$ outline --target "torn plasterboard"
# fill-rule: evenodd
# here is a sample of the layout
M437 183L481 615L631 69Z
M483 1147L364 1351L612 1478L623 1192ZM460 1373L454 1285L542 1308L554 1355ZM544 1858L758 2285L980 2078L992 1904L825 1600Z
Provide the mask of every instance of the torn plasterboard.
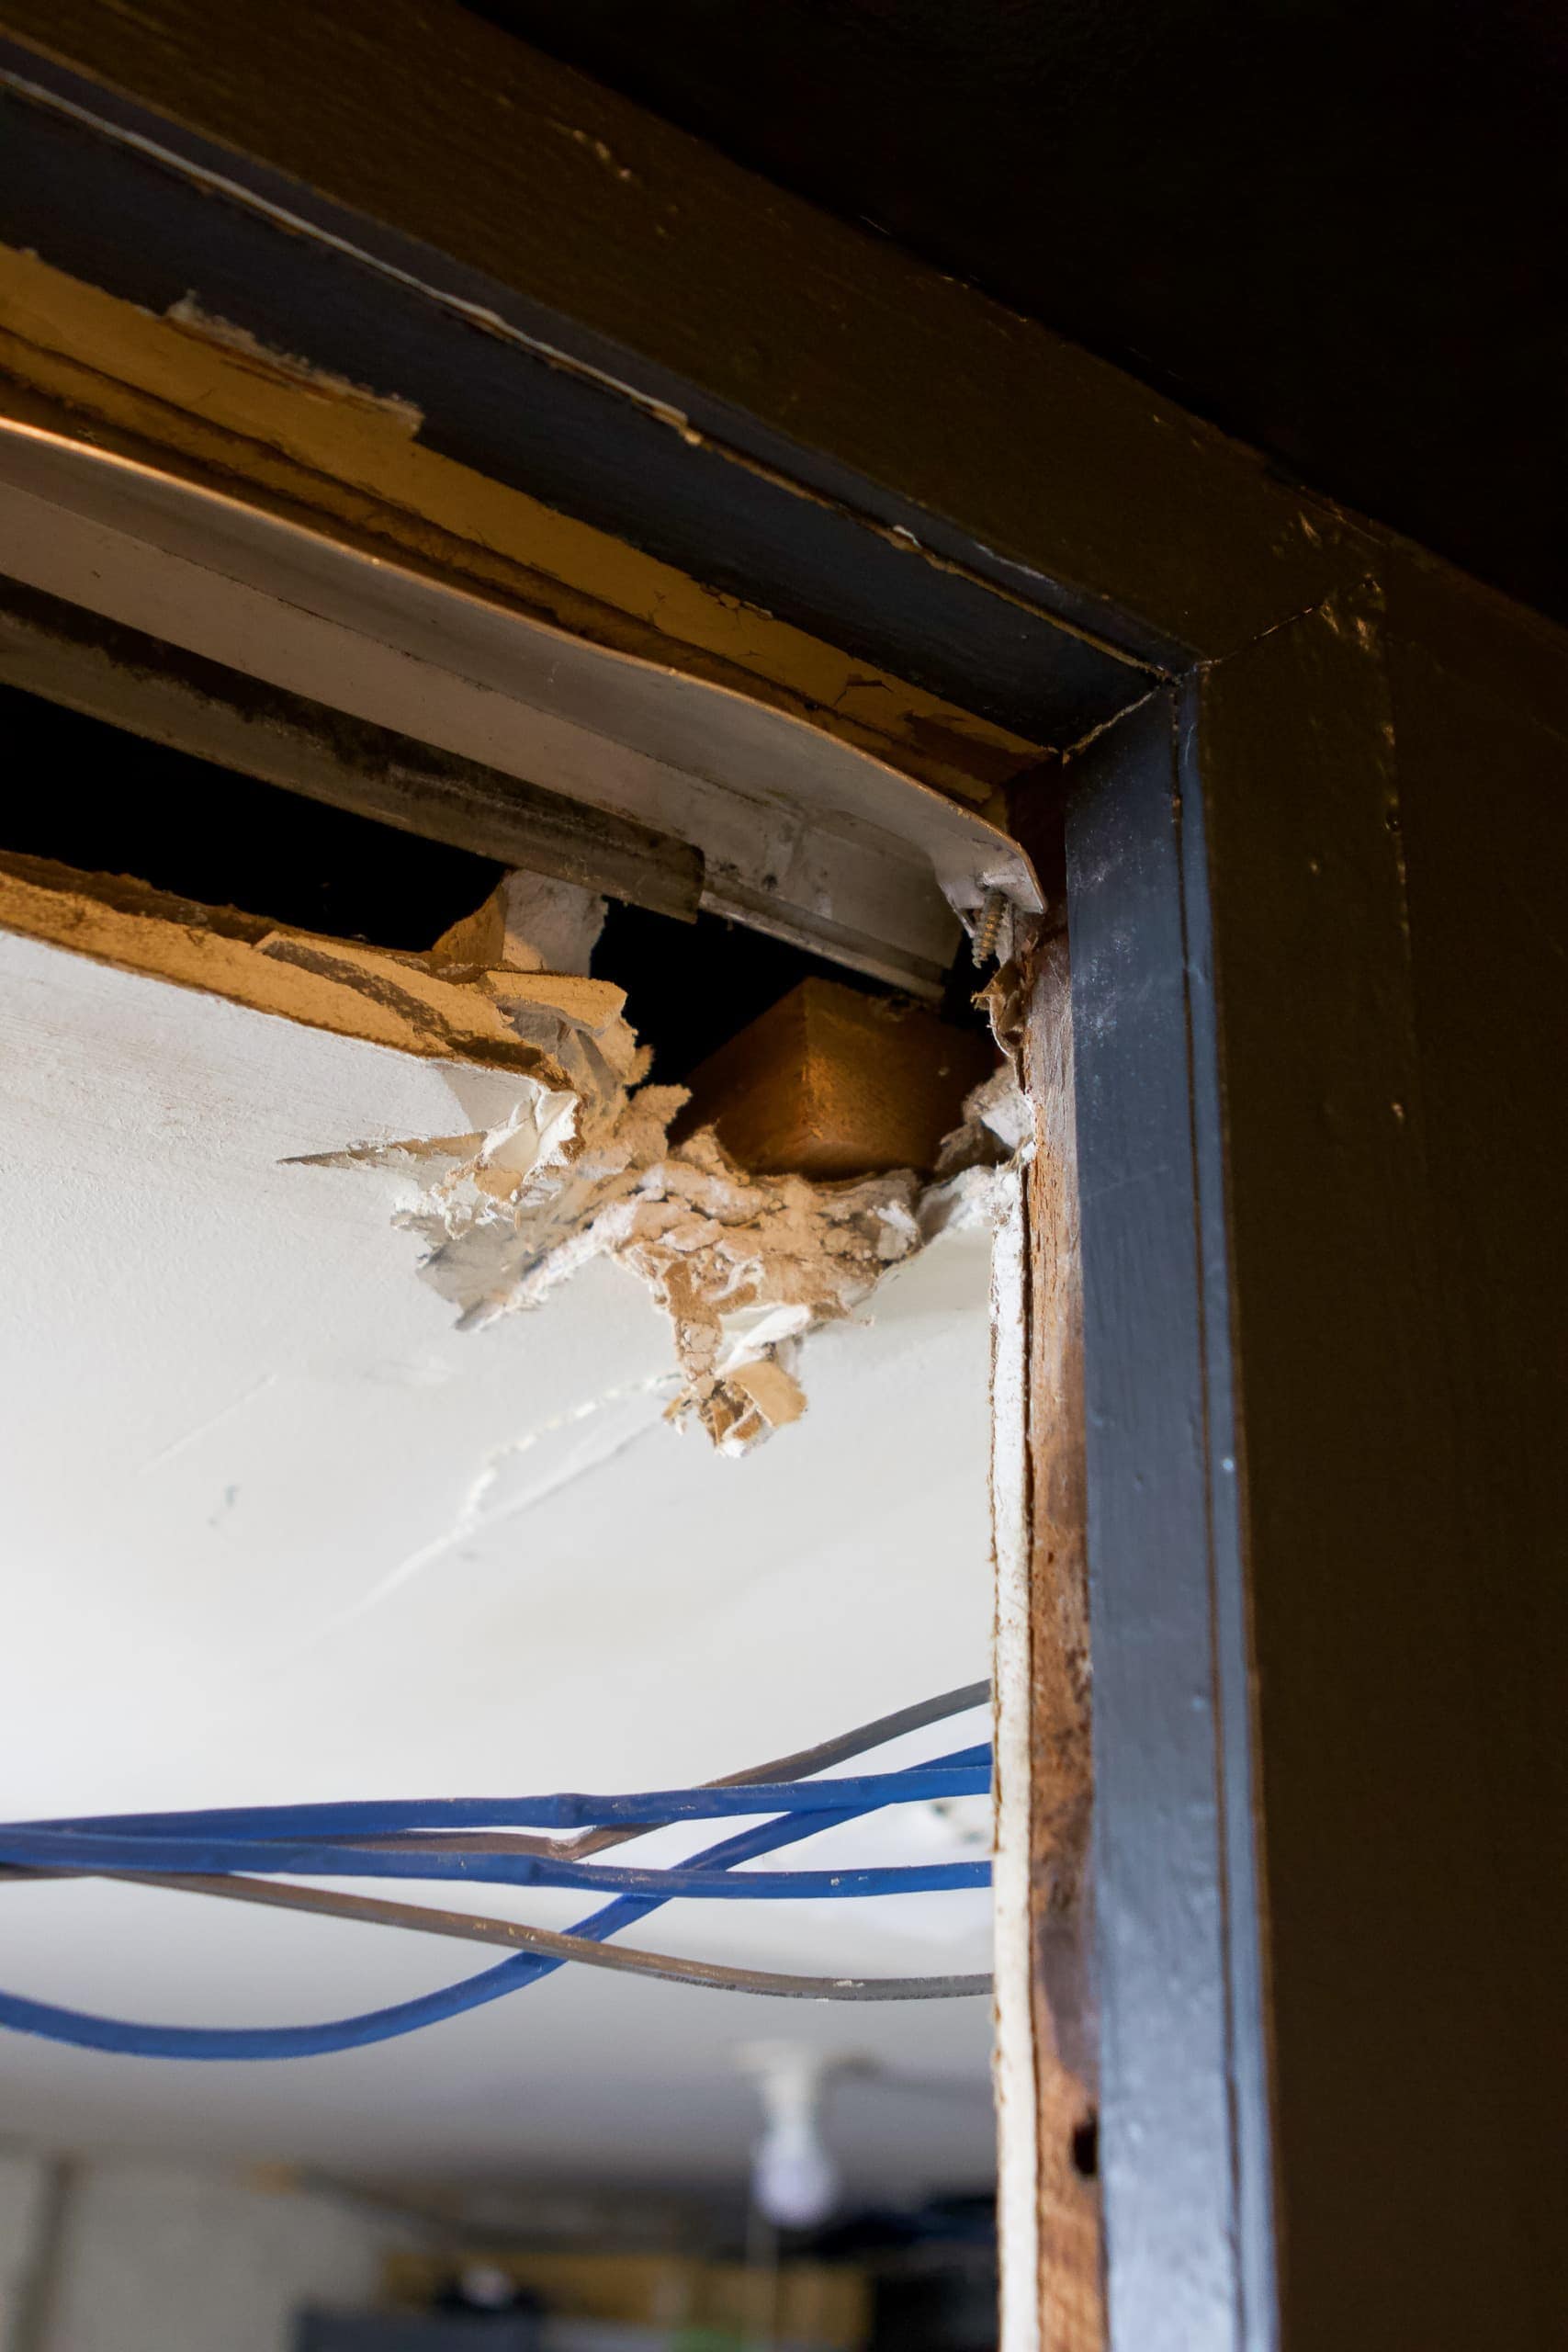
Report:
M949 1181L925 1189L908 1169L845 1182L817 1182L797 1174L747 1175L707 1128L671 1147L668 1126L687 1098L682 1088L599 1083L565 1091L525 1079L513 1116L487 1133L361 1146L312 1159L311 1165L398 1167L423 1181L417 1199L399 1218L429 1244L423 1274L473 1328L515 1309L536 1306L589 1260L606 1256L640 1278L672 1323L681 1386L669 1410L675 1421L694 1418L722 1452L735 1455L801 1415L807 1400L795 1374L798 1342L812 1329L852 1313L887 1271L949 1227L987 1214L992 1171L971 1157Z
M724 1452L736 1453L803 1411L806 1401L791 1367L795 1343L813 1326L848 1315L889 1268L920 1246L917 1179L907 1170L846 1184L818 1184L799 1176L746 1177L705 1129L673 1149L667 1142L669 1122L686 1098L682 1088L651 1087L597 1099L525 1080L513 1118L486 1134L367 1146L317 1158L315 1164L407 1167L426 1178L418 1201L399 1217L430 1245L423 1273L472 1327L539 1303L590 1259L607 1256L638 1276L671 1318L681 1382L671 1418L694 1417Z
M608 982L575 974L523 971L400 953L297 930L230 908L211 908L163 892L133 877L83 873L49 860L0 851L0 928L51 942L97 960L319 1028L426 1057L513 1069L547 1083L598 1088L637 1081L648 1065L622 1015L626 993Z
M537 872L511 872L474 913L451 927L435 944L429 959L437 968L473 966L484 968L505 967L519 971L586 976L608 911L605 896Z
M538 1303L587 1260L607 1256L639 1276L672 1320L681 1385L671 1414L695 1418L726 1453L739 1453L805 1409L793 1360L805 1332L853 1312L886 1271L954 1223L985 1214L989 1161L1004 1155L989 1111L981 1103L938 1163L945 1181L924 1190L908 1169L834 1183L790 1173L748 1176L706 1129L671 1148L668 1131L685 1090L641 1084L649 1060L623 1018L621 989L580 974L524 971L479 959L506 952L505 931L484 932L493 906L423 958L290 930L231 910L200 908L125 877L82 875L45 861L0 854L0 926L54 942L96 959L406 1053L513 1072L517 1092L511 1115L487 1132L365 1145L315 1157L317 1164L400 1166L420 1185L402 1219L429 1244L423 1274L471 1325Z

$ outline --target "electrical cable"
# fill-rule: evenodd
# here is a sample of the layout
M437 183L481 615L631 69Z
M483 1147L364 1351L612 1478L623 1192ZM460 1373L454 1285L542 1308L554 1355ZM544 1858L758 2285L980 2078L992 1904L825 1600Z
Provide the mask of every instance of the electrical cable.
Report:
M156 1875L125 1881L377 1924L536 1952L562 1961L707 1988L818 2001L902 2000L960 1997L990 1992L990 1974L871 1978L778 1973L664 1954L495 1918L314 1889L281 1888L269 1881L236 1875L204 1878Z
M645 1897L750 1901L850 1899L898 1894L951 1892L984 1886L990 1880L988 1860L739 1874L688 1866L647 1870L538 1857L360 1848L349 1843L314 1845L237 1840L124 1838L89 1833L0 1831L0 1860L118 1876L142 1872L210 1874L239 1871L295 1876L358 1877L569 1888L601 1894ZM818 1823L840 1816L824 1809L795 1815L807 1835ZM900 1800L884 1793L848 1809L851 1815Z
M715 1780L689 1795L797 1781L807 1774L824 1771L898 1737L973 1710L989 1701L990 1681L982 1679L884 1715L812 1747ZM508 1833L464 1839L464 1851L537 1853L551 1858L580 1860L671 1825L669 1816L622 1826L603 1826L569 1838L536 1838ZM278 1812L283 1808L236 1808L202 1814L87 1816L18 1825L29 1828L89 1828L110 1824L126 1830L172 1822L220 1824L240 1819L245 1812ZM398 1832L398 1843L404 1851L441 1849L413 1835ZM381 1843L378 1834L363 1838L367 1847Z
M597 1826L665 1826L686 1821L831 1809L838 1804L922 1801L989 1792L988 1750L974 1765L909 1767L906 1771L824 1781L784 1781L609 1795L561 1792L545 1796L485 1799L380 1800L63 1818L15 1825L24 1833L255 1840L385 1838L418 1829L447 1833L507 1825L574 1829Z
M982 1679L884 1715L812 1747L715 1780L706 1786L723 1788L796 1779L850 1760L899 1736L936 1724L989 1702L990 1681ZM501 1833L477 1837L469 1841L472 1850L532 1852L581 1860L644 1835L663 1823L636 1826L596 1828L568 1838L534 1838L525 1833ZM415 1849L417 1839L412 1836L402 1841L408 1849Z
M552 1973L567 1961L539 1945L548 1930L522 1930L532 1945L472 1978L388 2007L312 2026L249 2029L169 2027L131 2023L0 1993L0 2024L46 2038L120 2053L209 2061L272 2059L319 2054L371 2045L477 2007ZM986 1684L945 1694L788 1758L730 1778L720 1786L782 1779L788 1767L818 1770L907 1731L966 1711L985 1699ZM684 1877L705 1879L900 1799L891 1793L875 1802L784 1815L741 1832L700 1854ZM817 1987L795 1997L945 1997L988 1989L987 1977L913 1979L780 1979L777 1986ZM643 1917L679 1891L663 1873L636 1873L657 1881L659 1893L623 1895L580 1923L569 1941L600 1942ZM739 1980L762 1972L712 1973L709 1963L674 1962L673 1956L638 1953L636 1960L678 1981L722 1984L726 1989L765 1989ZM296 1908L322 1909L316 1889L277 1888L264 1881L265 1893L238 1896ZM513 1923L468 1920L461 1931L478 1940L513 1939ZM367 1917L381 1906L350 1895L325 1898L346 1907L342 1916ZM420 1906L389 1905L387 1909L417 1914L402 1925L422 1925L462 1915L425 1913ZM648 1833L649 1824L588 1834L613 1841ZM194 1887L188 1871L173 1882L193 1891L236 1894L231 1878L210 1889ZM980 1752L971 1748L938 1760L938 1768L970 1766ZM781 1873L785 1879L809 1878L813 1873Z
M0 1993L0 2025L57 2041L123 2054L209 2061L249 2061L325 2054L393 2038L483 2005L543 1978L566 1962L541 1953L519 1952L477 1976L392 2007L315 2026L249 2029L167 2027L127 2022ZM840 1814L784 1819L757 1826L708 1849L698 1859L723 1870L860 1815L847 1808ZM574 1933L598 1942L660 1908L658 1898L615 1902L579 1924ZM974 1980L976 1992L986 1980Z

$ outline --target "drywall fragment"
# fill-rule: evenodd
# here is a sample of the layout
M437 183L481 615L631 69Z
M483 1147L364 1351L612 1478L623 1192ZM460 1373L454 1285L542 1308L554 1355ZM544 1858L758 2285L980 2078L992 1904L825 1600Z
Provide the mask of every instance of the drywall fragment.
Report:
M946 1180L970 1169L994 1167L1012 1158L1022 1147L1031 1130L1031 1114L1010 1062L1003 1062L965 1096L960 1124L943 1137L936 1156L934 1171L939 1180Z
M500 886L504 910L503 952L499 961L511 968L585 975L590 971L592 956L607 915L606 898L577 885L534 873L514 872Z
M607 913L607 899L581 886L535 873L517 871L509 874L477 910L444 933L432 952L432 961L445 967L504 967L522 971L585 976Z
M741 1414L718 1440L721 1452L740 1453L761 1436L798 1419L806 1409L807 1398L798 1383L775 1356L747 1363L734 1369L728 1385L750 1399L754 1413Z
M49 860L0 852L0 926L111 964L321 1028L417 1055L508 1069L584 1092L637 1083L648 1061L623 1019L624 991L607 982L579 976L439 967L428 958L367 947L272 924L265 918L196 904L127 876L86 874Z

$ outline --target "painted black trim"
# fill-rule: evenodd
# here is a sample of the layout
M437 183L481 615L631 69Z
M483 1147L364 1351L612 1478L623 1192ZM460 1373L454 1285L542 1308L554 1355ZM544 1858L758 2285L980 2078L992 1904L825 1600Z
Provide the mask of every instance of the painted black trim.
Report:
M1163 692L1117 724L1069 769L1066 856L1084 1295L1089 1566L1094 1684L1096 1895L1101 2008L1100 2158L1110 2251L1108 2304L1112 2343L1147 2352L1266 2352L1274 2342L1261 1973L1250 1866L1253 1809L1247 1703L1248 1668L1231 1384L1220 1097L1197 777L1178 787L1176 707Z
M533 303L487 276L0 40L0 240L157 313L192 294L206 311L254 334L265 345L419 406L423 446L634 544L719 590L755 600L761 582L773 614L1038 741L1070 744L1143 690L1140 671L977 581L932 566L884 530L933 530L915 507L828 471L687 383ZM822 494L811 497L675 429L681 416ZM51 91L80 111L73 116L22 94L22 85ZM475 313L505 323L510 334L483 331Z

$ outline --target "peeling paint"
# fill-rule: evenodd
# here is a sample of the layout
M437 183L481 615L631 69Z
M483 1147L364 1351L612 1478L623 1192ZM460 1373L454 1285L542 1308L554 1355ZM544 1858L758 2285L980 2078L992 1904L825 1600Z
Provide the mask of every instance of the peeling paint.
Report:
M207 311L195 292L188 292L166 310L164 317L172 324L215 345L262 372L330 397L380 413L412 438L423 427L424 414L417 404L400 396L378 392L300 356L268 345L250 330Z

